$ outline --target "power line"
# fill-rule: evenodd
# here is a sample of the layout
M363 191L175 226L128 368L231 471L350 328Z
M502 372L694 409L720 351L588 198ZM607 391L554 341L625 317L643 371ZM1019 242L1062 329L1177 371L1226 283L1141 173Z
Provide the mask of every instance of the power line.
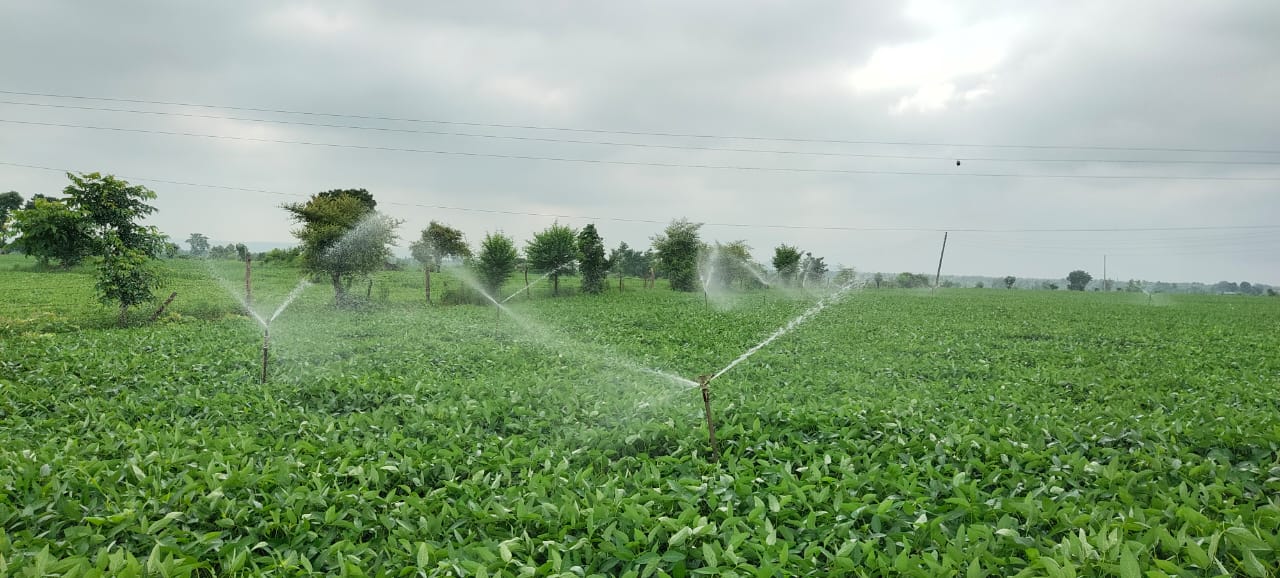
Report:
M900 171L789 167L773 167L634 161L488 153L426 149L278 139L131 128L1 119L0 122L25 125L175 136L334 148L485 158L607 165L705 169L762 172L806 173L817 174L843 174L1007 178L1131 180L1188 181L1246 181L1257 182L1280 181L1280 177L1187 176L1161 175L1024 174L1012 173L951 173L920 171Z
M944 227L877 227L798 225L755 223L701 222L704 226L743 228L765 228L795 230L816 230L862 232L955 232L1005 234L1010 233L1073 233L1140 232L1207 231L1234 230L1280 230L1280 224L1162 227L1059 228L988 228ZM663 225L669 221L649 219L545 213L387 201L383 204L443 210L592 221L607 221ZM129 175L115 175L123 179L165 184L306 198L312 196L305 193L294 193L255 188L181 181ZM52 167L0 160L0 165L63 173L78 172L72 169Z
M538 130L601 134L708 139L890 146L912 146L1013 149L1122 151L1280 155L1280 149L1222 149L1216 148L1058 145L952 143L941 142L860 140L754 136L746 135L723 135L671 132L637 131L459 121L361 114L335 113L271 108L217 105L169 101L91 96L5 90L0 90L0 94L53 98L215 109L339 118L512 129Z
M724 147L643 143L493 134L325 123L163 111L0 100L0 104L21 106L190 118L262 123L337 129L489 139L653 149L788 155L903 160L951 161L957 159L953 156L923 155L899 155L889 154ZM1042 158L1020 158L963 156L962 161L1017 163L1125 164L1170 165L1228 165L1271 166L1280 165L1280 161L1173 159Z

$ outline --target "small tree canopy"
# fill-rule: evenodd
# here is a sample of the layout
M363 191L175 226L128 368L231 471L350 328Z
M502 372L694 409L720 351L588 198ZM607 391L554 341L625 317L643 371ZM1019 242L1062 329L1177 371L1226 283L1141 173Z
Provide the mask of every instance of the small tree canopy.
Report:
M200 233L191 233L186 242L189 246L191 255L199 257L207 255L209 248L209 241L208 237Z
M515 270L519 257L513 240L500 232L486 234L481 244L479 253L474 265L477 274L482 284L491 297L497 299L496 295L506 281Z
M56 260L65 268L79 263L93 253L96 245L92 236L92 224L87 215L61 201L41 197L33 200L32 206L13 212L12 228L20 236L12 243L12 247L47 264L51 259Z
M653 236L652 240L658 266L670 281L672 290L690 292L698 289L697 266L698 256L701 245L698 233L702 223L693 223L684 218L672 221L661 235Z
M382 269L391 255L390 245L397 239L395 230L401 222L372 210L372 199L358 194L343 194L339 190L314 195L305 203L293 203L282 206L301 227L292 232L302 242L302 268L315 276L328 278L335 290L335 303L340 306L346 304L346 288L354 279Z
M464 234L459 230L437 222L433 220L426 229L422 230L420 238L411 244L410 249L412 257L425 266L432 267L438 272L445 257L462 258L470 257L472 253L465 241Z
M1092 279L1092 276L1084 270L1074 270L1068 274L1067 278L1068 284L1068 290L1073 291L1084 291L1085 289Z
M799 270L802 254L797 247L783 244L776 247L772 263L775 270L784 284L793 284L796 280L796 275Z
M609 263L605 256L603 241L599 235L594 224L587 224L577 236L578 250L578 257L582 274L582 283L581 288L584 293L598 294L603 292L608 271Z
M1007 289L1011 289L1016 282L1016 277L1012 276L1006 276L1003 281Z
M555 223L546 229L535 234L533 239L527 242L524 254L533 270L542 273L549 273L549 277L553 284L554 292L558 295L558 280L561 275L574 273L578 252L577 233L570 227Z

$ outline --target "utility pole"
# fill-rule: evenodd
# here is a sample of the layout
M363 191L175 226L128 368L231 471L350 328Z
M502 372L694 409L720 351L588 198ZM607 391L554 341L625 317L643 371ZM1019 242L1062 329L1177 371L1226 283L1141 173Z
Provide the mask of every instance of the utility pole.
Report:
M934 288L935 292L938 287L940 279L940 273L945 255L945 250L947 239L949 232L944 232L944 238L942 243L942 247L940 255L938 267L935 276L935 283Z

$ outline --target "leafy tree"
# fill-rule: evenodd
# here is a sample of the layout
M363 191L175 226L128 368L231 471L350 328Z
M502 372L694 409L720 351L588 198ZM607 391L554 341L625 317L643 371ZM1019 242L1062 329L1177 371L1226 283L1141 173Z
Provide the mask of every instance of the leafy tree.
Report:
M1067 287L1069 291L1084 291L1085 289L1092 279L1092 276L1084 270L1074 270L1069 273L1067 277L1068 287Z
M979 289L983 289L985 286L983 282L979 281L975 283L975 288Z
M1241 281L1239 285L1240 292L1244 294L1251 295L1255 294L1253 285L1246 281Z
M163 251L164 257L170 259L176 257L181 251L181 247L176 243L166 240Z
M422 230L420 238L411 245L410 249L414 259L427 266L433 267L435 271L439 271L444 258L466 258L472 255L471 251L465 241L464 234L458 229L445 225L433 220L426 229Z
M1012 276L1006 276L1003 280L1006 289L1011 289L1016 282L1016 277Z
M1046 281L1041 283L1041 289L1048 290L1056 290L1060 287L1056 284L1051 282Z
M1277 293L1274 288L1267 288L1266 293L1267 296L1273 297L1277 296Z
M824 257L813 257L810 252L806 252L805 257L801 264L802 278L802 286L811 283L818 282L825 278L828 268L824 261Z
M533 239L526 243L525 255L532 269L540 273L548 273L553 285L553 293L558 295L558 281L562 274L573 274L578 253L577 233L570 227L555 223L546 229L535 234Z
M27 209L34 208L36 201L40 199L51 200L58 200L53 197L49 196L40 193L36 193L26 200L21 209Z
M5 193L0 194L0 253L4 250L9 233L9 222L11 214L22 207L23 200L21 195L15 191L10 191Z
M306 203L293 203L282 206L301 227L292 232L302 243L302 268L314 276L328 279L334 288L336 306L344 306L348 302L347 291L355 278L365 276L384 267L391 254L390 247L396 239L395 229L399 226L400 221L374 211L372 198L356 194L346 194L342 191L330 191L314 195Z
M209 250L209 241L208 237L200 233L192 233L186 241L189 247L191 255L199 257L205 257Z
M614 271L621 271L624 275L636 277L643 277L647 275L653 256L651 251L640 252L630 248L626 242L620 242L619 246L610 251L609 262Z
M756 273L760 268L754 261L750 253L751 247L743 240L737 240L724 244L716 242L711 253L715 258L714 262L709 264L714 268L716 282L726 287L736 284L744 288L751 287L757 287L761 285Z
M605 256L602 239L599 235L594 224L587 224L577 235L578 255L582 276L581 290L585 293L598 294L604 291L609 264Z
M98 273L95 288L99 301L106 305L115 304L119 305L118 322L121 327L127 323L128 308L154 300L153 290L163 285L163 280L151 264L154 257L142 248L130 247L112 231L101 242L103 249L102 259L98 266Z
M237 243L234 248L238 260L242 262L251 260L251 255L248 249L245 245L241 243Z
M905 272L898 274L896 281L897 286L903 288L915 288L926 287L930 285L928 275Z
M43 264L48 264L51 259L57 260L63 268L73 266L93 254L96 245L92 236L92 224L83 212L68 206L65 202L42 197L33 200L30 207L13 212L13 228L20 236L12 243L12 247L29 256L35 257Z
M491 296L496 295L500 288L515 270L519 257L514 242L510 237L499 232L486 235L481 243L479 253L474 265L478 276L485 289Z
M884 281L884 277L882 273L878 272L874 274L873 281L877 290L881 287L882 282Z
M155 227L140 225L139 220L155 212L155 208L146 202L156 199L156 194L143 186L130 184L111 175L101 175L97 172L77 175L67 172L67 177L73 182L64 189L67 205L84 213L92 223L95 242L101 244L96 253L105 256L108 251L115 251L121 246L132 251L139 251L152 258L158 257L163 251L163 237Z
M653 237L652 241L659 267L669 279L672 290L690 292L698 289L697 262L700 247L699 230L702 223L692 223L684 218L672 221L663 233Z
M796 275L799 270L802 257L802 253L794 246L783 244L776 247L772 263L775 270L784 284L794 284L797 280Z
M317 193L315 197L332 199L342 197L354 198L358 201L369 211L376 210L376 202L370 192L362 188L360 189L336 189Z

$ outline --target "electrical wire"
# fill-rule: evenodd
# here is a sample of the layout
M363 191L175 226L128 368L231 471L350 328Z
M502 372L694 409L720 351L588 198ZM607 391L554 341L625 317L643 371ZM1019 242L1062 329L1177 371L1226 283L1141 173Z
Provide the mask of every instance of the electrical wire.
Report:
M961 160L951 156L925 155L910 155L724 147L643 143L476 133L327 123L163 111L24 102L0 100L0 104L8 105L89 111L247 122L351 130L518 141L652 149L831 157L903 160L944 161L962 160L966 162L1102 164L1191 165L1215 165L1280 166L1280 160L1269 160L1141 159L1069 158L1021 158L964 156Z
M496 128L645 136L708 139L867 145L1013 149L1119 151L1280 155L1280 149L1182 147L1099 146L1032 144L991 144L912 141L862 140L702 134L696 133L616 130L605 129L471 122L364 114L335 113L260 107L217 105L171 101L77 95L9 90L0 90L0 94L36 97L172 106L340 118Z
M1234 181L1267 182L1280 181L1280 176L1268 177L1145 175L1040 174L906 171L788 167L773 167L634 161L488 153L381 146L263 138L161 130L16 120L0 118L0 122L22 125L175 136L320 147L440 155L517 160L526 160L605 165L708 169L760 172L807 173L816 174L853 174L876 175L1059 179L1146 180L1171 181Z

